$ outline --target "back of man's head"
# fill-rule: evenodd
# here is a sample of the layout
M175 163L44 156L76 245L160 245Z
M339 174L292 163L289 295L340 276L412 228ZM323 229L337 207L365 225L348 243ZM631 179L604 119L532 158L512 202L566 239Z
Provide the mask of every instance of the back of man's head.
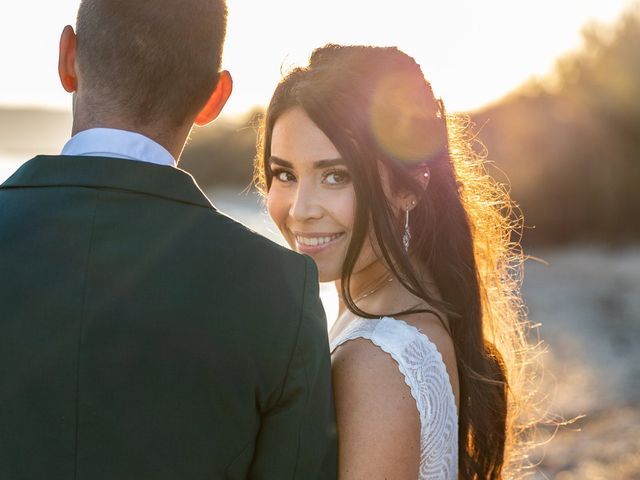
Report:
M77 21L77 65L79 76L79 91L89 98L92 108L107 109L106 113L128 119L134 126L160 122L168 126L182 125L186 119L197 114L212 93L218 80L225 34L227 13L225 0L81 0Z

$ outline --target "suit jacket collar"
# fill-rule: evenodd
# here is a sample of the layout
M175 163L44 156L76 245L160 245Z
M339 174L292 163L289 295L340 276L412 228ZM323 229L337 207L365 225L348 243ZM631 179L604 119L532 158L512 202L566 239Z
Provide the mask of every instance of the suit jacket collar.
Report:
M27 187L73 186L112 189L135 192L211 208L212 206L191 175L181 169L136 161L104 157L66 156L51 156L39 155L25 163L8 179L1 185L0 189Z

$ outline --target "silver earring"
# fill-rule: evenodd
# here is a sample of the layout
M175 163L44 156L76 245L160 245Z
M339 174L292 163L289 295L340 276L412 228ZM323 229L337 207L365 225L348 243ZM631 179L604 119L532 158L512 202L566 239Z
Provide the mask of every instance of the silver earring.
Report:
M403 238L403 244L405 252L408 254L411 237L409 223L409 215L410 209L406 207L405 212L405 222Z

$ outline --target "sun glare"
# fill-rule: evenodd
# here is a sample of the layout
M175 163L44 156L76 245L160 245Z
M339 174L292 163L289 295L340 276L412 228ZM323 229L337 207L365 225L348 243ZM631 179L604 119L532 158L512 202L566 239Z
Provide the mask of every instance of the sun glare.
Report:
M226 110L227 114L239 114L267 102L283 71L306 62L313 48L329 43L395 45L417 59L438 96L442 97L450 111L475 109L504 95L532 76L549 72L558 56L579 45L581 27L590 20L612 21L631 0L582 0L523 2L508 0L451 0L447 2L418 2L411 0L397 0L392 3L357 0L332 0L311 4L294 0L273 0L269 2L251 2L244 0L228 0L230 16L224 63L234 76L235 90ZM78 0L53 1L35 0L26 4L13 2L0 19L0 35L4 64L20 70L14 75L5 75L0 80L0 105L24 105L69 108L70 99L58 85L56 70L59 33L65 24L74 23Z

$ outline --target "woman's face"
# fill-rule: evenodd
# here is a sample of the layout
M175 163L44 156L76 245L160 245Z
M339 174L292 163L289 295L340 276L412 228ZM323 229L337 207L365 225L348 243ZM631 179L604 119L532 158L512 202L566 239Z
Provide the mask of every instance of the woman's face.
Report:
M356 197L349 172L340 154L328 137L319 129L301 108L291 108L277 118L272 131L271 148L271 158L266 160L273 177L267 199L267 207L270 215L291 247L297 252L310 255L318 265L320 282L334 281L340 278L355 219ZM365 241L354 272L372 262L375 258L369 242Z

